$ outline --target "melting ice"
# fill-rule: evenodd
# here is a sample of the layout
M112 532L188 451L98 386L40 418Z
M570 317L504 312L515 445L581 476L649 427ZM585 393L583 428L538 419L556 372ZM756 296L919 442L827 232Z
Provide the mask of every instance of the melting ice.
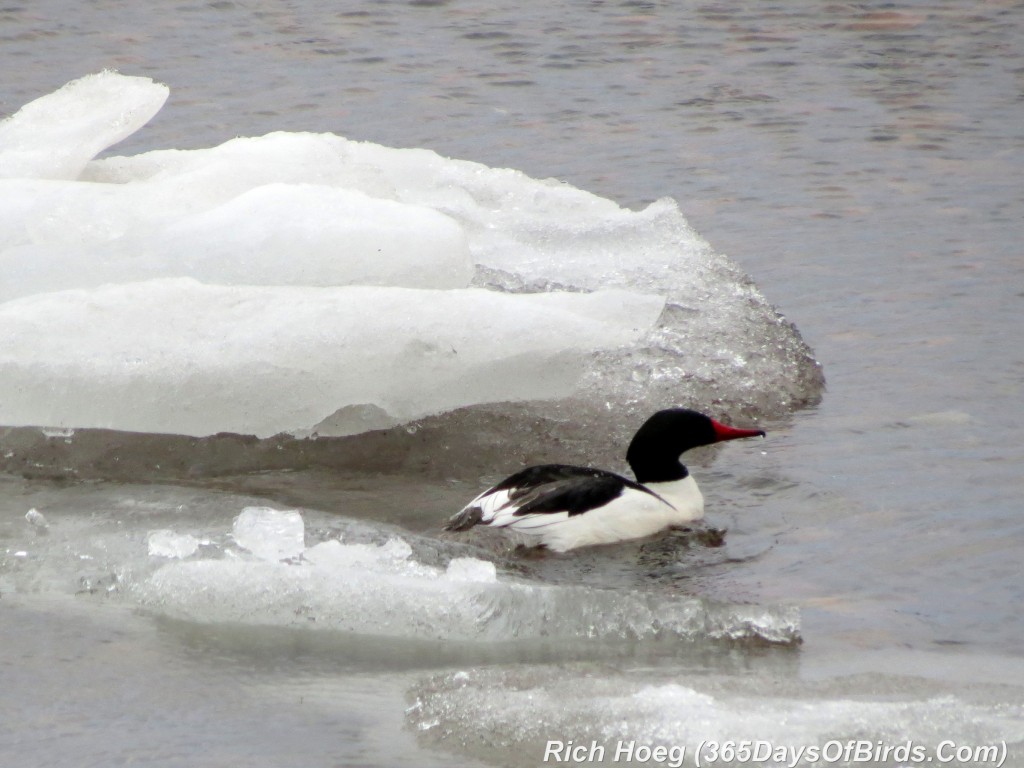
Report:
M821 376L795 330L775 313L745 276L692 232L671 200L635 212L559 182L441 157L430 151L392 149L326 134L281 133L236 139L210 149L153 151L133 157L94 157L145 124L167 98L166 86L106 71L78 80L24 107L0 127L0 424L202 435L229 432L261 436L352 431L336 414L362 409L378 427L482 403L550 400L586 390L588 403L629 402L641 409L706 399L765 412L815 397Z
M557 669L521 666L514 669L479 669L439 675L419 685L408 715L413 725L427 736L481 758L501 761L511 755L545 755L546 745L572 738L575 744L598 745L604 750L604 764L645 764L645 759L630 760L625 750L637 745L685 750L685 765L694 765L698 751L712 743L759 751L752 757L741 752L722 753L716 761L702 751L703 764L794 766L798 765L883 766L934 763L965 764L954 760L957 746L995 744L995 765L1005 744L1011 755L1024 743L1024 706L977 701L945 692L926 694L927 683L904 681L905 691L881 697L869 681L845 679L816 691L812 685L780 693L780 680L748 674L737 679L694 671L674 675L686 683L663 682L657 670L646 670L626 676L602 667L599 674L584 666ZM905 752L891 752L898 746L921 751L919 758Z
M401 535L378 542L347 541L336 536L306 546L304 520L300 512L249 506L234 519L230 538L234 544L190 556L176 547L196 540L187 534L162 531L149 537L149 555L184 559L137 565L127 592L151 609L179 619L203 622L328 629L367 635L439 640L494 641L590 638L632 640L666 637L689 640L751 640L787 644L799 642L799 620L795 609L712 604L699 598L537 584L498 574L495 563L465 554L449 554L436 563L424 562Z

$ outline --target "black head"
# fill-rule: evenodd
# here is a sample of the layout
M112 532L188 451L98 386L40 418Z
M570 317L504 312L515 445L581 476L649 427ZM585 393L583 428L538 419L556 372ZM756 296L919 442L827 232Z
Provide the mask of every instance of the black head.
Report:
M662 482L684 478L689 473L679 460L682 453L696 447L739 438L766 435L762 430L737 429L720 423L703 414L687 409L678 408L659 411L652 416L640 427L630 444L626 457L639 483Z

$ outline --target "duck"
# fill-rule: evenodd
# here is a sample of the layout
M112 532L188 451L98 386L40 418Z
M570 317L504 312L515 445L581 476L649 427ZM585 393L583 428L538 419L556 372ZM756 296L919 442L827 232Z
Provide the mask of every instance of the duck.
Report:
M635 477L635 481L608 470L561 464L545 464L524 468L484 491L448 519L444 530L458 532L482 526L514 533L517 542L529 547L540 547L560 553L583 547L609 544L652 536L666 529L687 524L704 516L704 500L696 482L680 459L682 454L693 448L730 440L767 435L763 430L730 427L700 412L684 408L669 408L653 414L637 430L628 447L626 459Z

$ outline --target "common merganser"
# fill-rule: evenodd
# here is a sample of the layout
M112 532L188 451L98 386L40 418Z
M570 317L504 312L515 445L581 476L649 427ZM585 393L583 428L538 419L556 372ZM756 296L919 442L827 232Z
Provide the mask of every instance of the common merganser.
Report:
M703 517L704 499L694 480L679 459L683 452L695 447L740 438L766 435L762 430L732 428L693 410L679 408L657 411L636 432L625 456L636 477L636 482L609 471L568 465L550 464L530 467L514 474L479 495L446 522L446 531L465 531L479 524L519 532L527 543L560 552L591 545L606 544L649 536L662 530Z

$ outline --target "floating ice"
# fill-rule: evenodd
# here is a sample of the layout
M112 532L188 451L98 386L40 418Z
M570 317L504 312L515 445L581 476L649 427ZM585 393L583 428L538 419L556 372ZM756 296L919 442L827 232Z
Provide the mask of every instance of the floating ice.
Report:
M216 286L178 279L42 294L0 304L0 424L88 426L200 435L226 431L263 436L315 425L343 406L371 404L402 420L478 402L525 399L567 394L578 379L581 350L627 343L656 318L663 304L660 298L620 292L515 296L474 289L445 291L373 287L320 288Z
M938 745L988 745L1009 742L1011 752L1024 741L1024 706L974 703L951 694L907 699L853 691L857 684L842 680L834 691L795 690L792 696L778 696L779 680L742 676L736 683L709 675L676 674L687 679L687 684L652 682L650 674L629 675L545 668L479 669L437 676L416 688L416 704L407 711L414 727L447 746L495 761L497 754L543 756L549 741L601 746L607 763L645 763L644 757L624 751L638 747L685 750L685 765L693 765L697 750L710 743L756 746L762 752L754 758L738 756L736 762L771 765L824 764L845 766L927 762L954 754L954 749L937 754ZM890 753L878 760L873 750L879 747L894 747L911 743L926 752L919 758ZM712 761L708 752L700 753L704 762L734 764L728 755ZM851 740L862 752L844 754L843 749ZM811 756L808 749L831 751Z
M97 153L134 133L158 112L168 97L168 87L143 77L128 77L109 71L84 77L69 83L54 93L26 105L14 115L0 123L0 178L76 179L86 165Z
M43 514L33 507L25 515L25 520L32 526L37 529L43 530L48 528L48 522Z
M187 533L179 533L172 530L163 529L149 532L147 536L148 552L150 556L155 556L179 559L189 557L198 550L200 543L197 538Z
M0 424L209 435L217 432L346 434L478 404L580 398L572 405L580 421L593 420L607 403L646 413L667 404L711 401L762 412L813 399L821 389L820 373L795 330L778 316L744 274L691 231L673 201L661 201L638 213L559 182L438 156L431 151L391 149L327 134L276 133L199 150L163 150L133 156L86 160L144 123L166 97L166 89L147 80L105 73L78 81L24 108L0 127L7 135L0 166L0 335Z
M246 507L234 521L232 535L236 543L260 559L272 561L278 561L297 556L305 549L305 532L303 519L297 511L281 511L267 507Z
M470 557L455 557L444 567L419 562L407 542L395 536L381 545L328 540L303 549L301 539L303 522L298 513L250 507L235 521L234 539L257 556L199 559L165 564L135 586L133 593L149 608L180 619L202 622L321 628L369 635L444 640L503 641L541 639L637 640L667 636L687 640L756 640L786 644L799 643L799 621L796 609L717 605L701 599L595 589L582 586L554 586L500 578L493 563Z
M155 613L193 622L340 631L364 636L475 642L488 654L495 643L523 641L556 649L605 648L620 642L644 641L658 647L679 648L679 641L758 641L790 646L799 642L799 613L793 608L718 604L668 591L622 591L527 580L510 575L462 544L409 534L393 527L347 519L331 514L248 506L240 497L152 487L138 497L132 487L100 488L77 496L77 514L64 517L47 536L39 536L21 519L25 512L0 523L8 537L0 548L0 589L10 592L72 594L84 591L118 595Z

